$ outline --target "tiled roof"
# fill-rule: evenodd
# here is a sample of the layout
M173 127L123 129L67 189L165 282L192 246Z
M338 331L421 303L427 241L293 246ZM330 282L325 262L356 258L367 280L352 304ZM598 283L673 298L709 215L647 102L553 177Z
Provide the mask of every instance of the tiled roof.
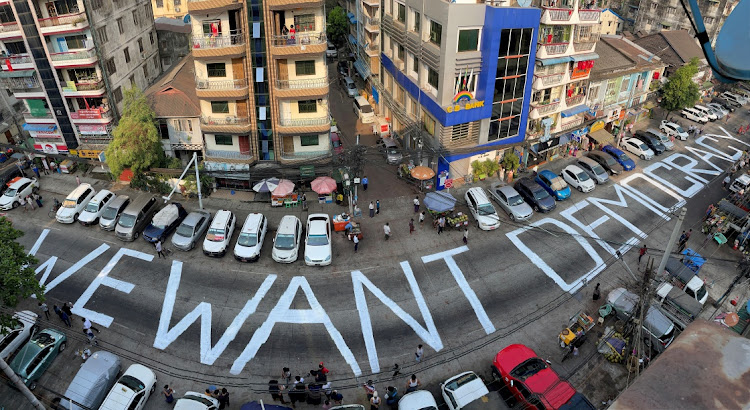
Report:
M659 59L646 50L638 46L628 39L620 35L613 36L601 36L600 40L597 44L596 52L600 57L595 63L591 73L591 80L597 80L622 75L629 73L649 70L665 66L664 62Z
M610 73L631 69L635 67L635 63L630 59L621 53L611 45L603 41L598 41L596 48L596 52L600 58L596 60L591 71L591 78L594 79L607 78Z
M689 34L686 30L674 30L672 31L664 31L648 35L634 40L636 44L651 52L656 54L668 65L676 67L680 67L690 61L692 57L697 57L700 59L705 59L697 43Z
M194 69L194 62L192 54L188 54L168 71L158 78L154 84L145 91L145 95L157 117L198 117L201 113L198 100L196 93L196 89Z

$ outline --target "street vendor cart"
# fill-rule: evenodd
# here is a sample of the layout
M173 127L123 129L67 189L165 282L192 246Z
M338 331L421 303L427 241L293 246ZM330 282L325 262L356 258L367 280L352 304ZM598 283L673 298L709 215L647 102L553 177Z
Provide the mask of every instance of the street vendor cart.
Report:
M595 324L594 320L588 315L579 311L576 315L570 318L568 325L559 335L560 347L565 348L571 346L579 346L583 341L585 335Z

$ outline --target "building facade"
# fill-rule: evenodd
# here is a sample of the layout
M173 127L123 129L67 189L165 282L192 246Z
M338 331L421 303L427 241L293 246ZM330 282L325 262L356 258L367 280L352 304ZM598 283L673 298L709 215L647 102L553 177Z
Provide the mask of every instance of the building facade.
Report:
M157 35L160 60L163 71L167 71L173 64L177 64L186 56L190 54L191 50L192 27L190 23L187 23L182 20L166 18L155 18L154 25Z
M600 17L599 28L598 33L601 35L612 35L621 34L625 20L616 13L611 9L608 8L603 10Z
M162 17L176 19L181 19L189 13L188 7L192 0L151 0L151 6L153 10L153 14L154 18L158 18Z
M4 86L13 91L15 97L24 103L24 129L30 132L36 150L54 154L74 151L81 157L96 158L112 138L111 132L119 117L124 90L134 85L144 90L161 71L150 3L144 0L133 3L80 0L63 0L52 2L37 0L12 0L0 4L0 20L3 28L0 32L0 47L5 58L0 73Z
M352 67L365 83L365 89L372 93L373 85L380 73L380 62L379 58L380 50L380 0L359 0L343 1L338 2L346 11L350 26L350 32L347 38L348 49L354 56Z

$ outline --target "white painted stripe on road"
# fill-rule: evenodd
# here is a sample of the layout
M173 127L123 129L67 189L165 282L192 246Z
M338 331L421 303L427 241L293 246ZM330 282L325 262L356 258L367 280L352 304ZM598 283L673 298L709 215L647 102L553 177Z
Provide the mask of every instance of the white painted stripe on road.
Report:
M35 256L37 252L48 235L50 231L49 229L44 229L41 233L37 239L29 252L29 255Z
M49 285L46 285L45 293L47 293L58 285L65 280L71 276L88 263L102 254L110 248L108 245L102 244L97 248L78 261L72 266L66 270L49 283Z

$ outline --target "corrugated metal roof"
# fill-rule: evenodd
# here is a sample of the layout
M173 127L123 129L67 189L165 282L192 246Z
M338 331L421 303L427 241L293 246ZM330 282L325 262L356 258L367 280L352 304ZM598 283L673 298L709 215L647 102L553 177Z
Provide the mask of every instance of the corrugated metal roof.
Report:
M170 70L166 72L150 87L146 90L145 95L157 117L198 117L201 113L196 92L194 60L191 53L173 66Z

